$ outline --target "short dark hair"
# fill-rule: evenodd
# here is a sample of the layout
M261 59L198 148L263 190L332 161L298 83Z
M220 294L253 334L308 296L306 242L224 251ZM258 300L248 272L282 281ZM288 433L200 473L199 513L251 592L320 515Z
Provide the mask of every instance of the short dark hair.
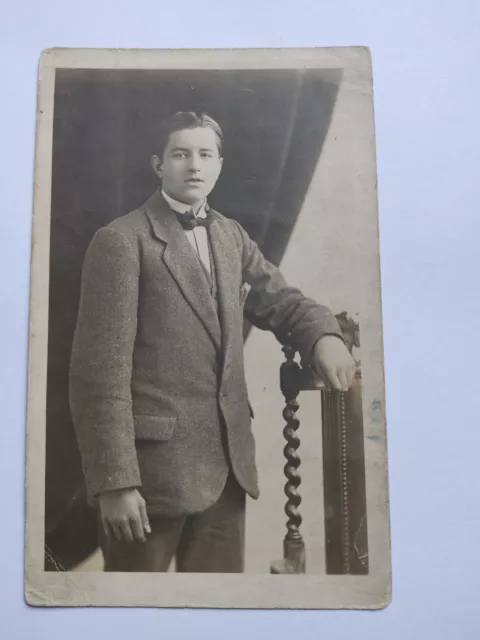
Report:
M158 150L160 157L162 157L170 136L173 132L185 129L191 129L200 127L212 129L216 135L219 154L221 157L223 153L223 132L220 126L215 120L205 113L197 114L193 112L180 111L167 118L160 124L159 137L159 146Z

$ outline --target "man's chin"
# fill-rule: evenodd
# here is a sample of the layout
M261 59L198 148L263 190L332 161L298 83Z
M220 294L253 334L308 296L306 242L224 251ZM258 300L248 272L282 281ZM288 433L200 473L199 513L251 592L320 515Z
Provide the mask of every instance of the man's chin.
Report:
M204 188L196 187L190 187L175 195L173 195L174 198L186 204L193 205L200 202L204 201L208 194Z

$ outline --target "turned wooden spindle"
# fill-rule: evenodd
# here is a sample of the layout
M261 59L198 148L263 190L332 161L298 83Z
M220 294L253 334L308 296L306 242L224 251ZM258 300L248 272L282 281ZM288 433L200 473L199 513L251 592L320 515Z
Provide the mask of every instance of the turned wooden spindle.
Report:
M284 474L287 479L284 489L287 500L285 507L285 512L288 518L287 523L287 533L284 540L284 558L271 564L271 573L279 574L288 573L305 573L305 546L300 530L302 519L299 509L301 502L299 487L301 483L301 478L298 470L301 462L298 452L300 441L297 432L300 423L296 415L299 405L296 399L300 389L298 385L301 369L298 363L294 359L296 351L291 345L286 345L282 348L287 360L281 365L280 374L280 386L285 399L285 407L283 411L283 416L286 423L283 432L286 443L283 451L286 461L284 468Z
M280 387L285 400L283 415L285 422L283 433L286 443L283 451L286 461L284 472L287 481L284 489L287 500L285 507L287 532L284 538L284 557L271 563L271 574L306 573L305 545L300 530L302 519L299 508L302 500L299 490L301 479L299 471L301 461L298 451L300 445L299 430L300 422L296 415L299 408L298 395L303 389L320 391L322 399L322 424L326 571L330 574L368 574L368 554L363 424L360 363L358 362L355 382L348 392L330 391L316 376L308 362L295 362L296 349L287 342L282 348L285 359L280 368ZM349 351L359 347L359 325L344 312L336 316Z

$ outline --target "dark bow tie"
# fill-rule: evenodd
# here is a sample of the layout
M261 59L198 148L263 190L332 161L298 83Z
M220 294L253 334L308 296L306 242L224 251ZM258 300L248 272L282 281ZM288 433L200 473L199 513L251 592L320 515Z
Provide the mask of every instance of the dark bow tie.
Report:
M208 227L211 223L213 221L213 217L210 209L205 208L206 213L206 217L197 217L192 210L190 210L184 213L174 212L177 218L182 226L185 230L192 230L198 226Z

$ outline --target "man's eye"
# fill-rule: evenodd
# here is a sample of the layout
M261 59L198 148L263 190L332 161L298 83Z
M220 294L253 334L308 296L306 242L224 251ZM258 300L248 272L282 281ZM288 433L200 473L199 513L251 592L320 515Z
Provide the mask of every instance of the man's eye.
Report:
M202 153L201 156L205 158L211 158L212 156L212 154L208 153Z
M173 154L174 159L175 158L184 158L186 157L186 153L182 152L177 152Z

